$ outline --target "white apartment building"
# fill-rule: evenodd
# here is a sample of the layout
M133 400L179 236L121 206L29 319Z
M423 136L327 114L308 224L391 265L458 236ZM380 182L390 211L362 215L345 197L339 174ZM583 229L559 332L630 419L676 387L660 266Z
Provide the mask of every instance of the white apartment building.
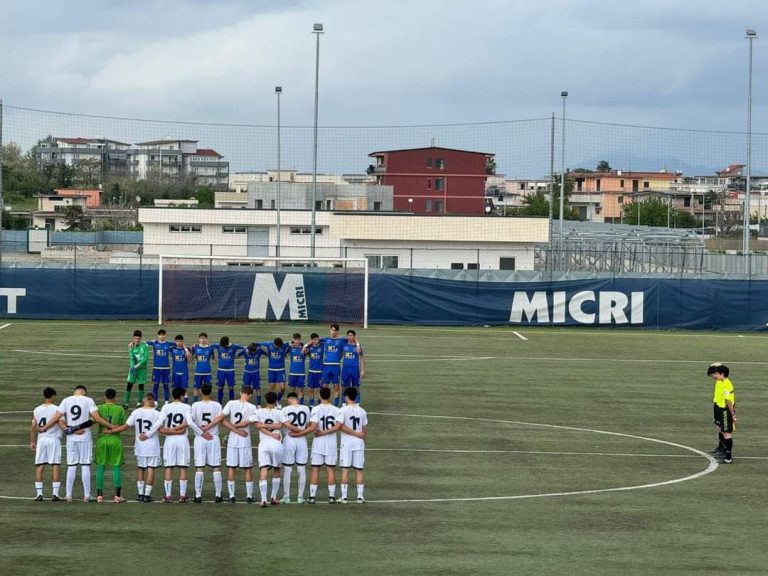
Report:
M65 164L71 167L83 161L99 162L103 171L111 175L127 175L130 171L129 158L130 144L103 138L83 138L49 137L40 143L37 148L38 167L53 164Z
M229 190L236 193L243 193L247 192L249 184L255 182L278 182L278 171L276 170L241 172L237 172L230 175L229 184ZM351 183L373 183L375 179L367 174L317 174L317 184L336 184L341 185ZM313 173L298 172L294 169L282 169L280 173L280 182L299 183L313 183Z

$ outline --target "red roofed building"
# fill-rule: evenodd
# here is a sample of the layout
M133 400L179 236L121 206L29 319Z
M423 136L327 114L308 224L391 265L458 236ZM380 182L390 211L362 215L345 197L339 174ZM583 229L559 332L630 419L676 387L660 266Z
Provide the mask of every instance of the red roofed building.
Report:
M393 186L393 207L395 211L408 211L419 214L483 214L485 210L485 184L493 154L452 149L432 147L372 152L369 156L375 159L375 164L369 166L368 172L376 177L376 184Z
M101 204L101 190L97 189L55 189L54 193L59 196L74 197L85 197L85 208L90 209L99 208Z

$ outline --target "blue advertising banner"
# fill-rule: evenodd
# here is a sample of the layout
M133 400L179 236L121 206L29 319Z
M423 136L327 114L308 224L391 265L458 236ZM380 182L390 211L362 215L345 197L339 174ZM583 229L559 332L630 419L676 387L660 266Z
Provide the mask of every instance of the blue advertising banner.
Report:
M738 280L658 279L601 279L522 283L472 282L372 273L369 282L369 320L371 324L565 326L601 326L664 329L689 329L759 331L768 328L768 282ZM278 320L355 323L362 321L363 279L359 273L308 271L270 272L248 269L199 271L177 270L164 272L164 318L179 320ZM158 272L141 270L26 269L0 268L0 318L74 319L145 319L157 317Z

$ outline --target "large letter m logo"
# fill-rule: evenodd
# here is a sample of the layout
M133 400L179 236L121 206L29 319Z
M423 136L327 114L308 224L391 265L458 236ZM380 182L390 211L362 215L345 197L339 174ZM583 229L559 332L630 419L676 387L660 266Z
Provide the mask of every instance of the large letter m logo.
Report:
M266 273L256 274L254 284L248 318L256 320L308 320L308 310L302 274L285 274L280 289L276 283L276 276L282 276ZM289 310L289 318L284 318L286 306ZM271 308L272 316L268 314Z

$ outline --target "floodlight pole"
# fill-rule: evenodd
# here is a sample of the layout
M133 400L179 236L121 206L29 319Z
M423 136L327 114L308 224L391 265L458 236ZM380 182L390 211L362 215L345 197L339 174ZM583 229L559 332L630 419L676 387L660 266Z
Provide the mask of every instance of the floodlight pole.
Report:
M756 31L752 29L747 29L745 38L749 41L748 75L747 125L747 150L746 173L746 183L744 207L743 254L749 254L750 250L750 206L751 184L752 121L752 76L753 54L753 41L757 36ZM760 215L758 213L758 228Z
M277 178L276 201L276 247L275 256L280 256L281 238L281 112L280 99L282 91L282 86L275 86L275 93L277 96Z
M561 142L562 146L561 159L561 182L559 204L560 213L559 216L559 230L560 240L562 243L563 237L564 205L565 183L565 126L566 106L566 102L568 95L568 91L562 91L561 96L563 104L562 123L562 131Z
M316 214L317 192L317 161L318 139L318 114L319 92L319 64L320 42L320 35L323 34L323 24L319 23L315 23L313 27L313 32L316 36L315 82L314 105L314 129L313 152L312 204L311 209L311 228L310 237L311 241L310 256L315 258L316 240Z
M0 232L2 232L2 216L4 213L3 180L2 178L3 160L3 103L1 98L0 100ZM0 234L0 255L2 252L2 237Z
M551 121L550 150L550 182L549 191L548 214L548 219L550 239L551 240L553 217L554 185L555 185L554 166L555 144L555 114L553 111Z

